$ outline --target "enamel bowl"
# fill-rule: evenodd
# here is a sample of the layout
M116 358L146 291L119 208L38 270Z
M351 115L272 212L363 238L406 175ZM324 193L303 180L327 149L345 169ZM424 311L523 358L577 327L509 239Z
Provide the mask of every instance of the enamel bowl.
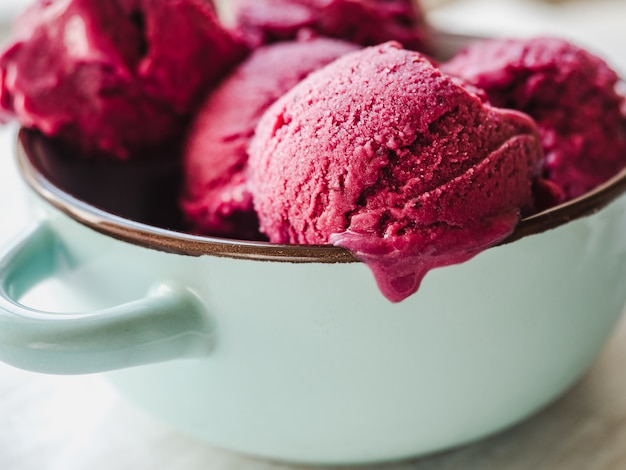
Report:
M0 359L19 368L53 374L104 373L123 395L179 430L216 446L252 455L292 462L334 464L369 463L407 458L455 446L492 434L529 416L563 393L585 372L604 345L626 304L626 171L584 197L523 220L511 238L462 264L430 271L418 292L397 305L382 297L368 268L346 251L332 246L286 246L194 236L181 232L174 205L178 172L164 160L142 169L141 164L92 163L64 158L64 149L33 132L21 130L17 157L32 200L34 226L0 254ZM34 288L54 281L54 301L40 306L23 300Z
M57 374L84 374L104 371L124 395L170 424L215 446L268 458L307 463L364 463L409 457L465 443L505 428L543 407L573 384L595 359L618 319L626 300L626 172L585 197L524 220L510 239L465 263L429 272L417 294L396 305L382 297L367 267L339 248L323 246L283 246L199 237L137 221L156 197L141 184L165 187L159 167L151 174L126 184L111 167L95 173L54 163L54 150L37 134L21 131L18 163L32 195L35 226L0 256L0 360L28 370ZM136 214L116 215L85 201L109 184L115 186L114 197L122 201L138 188L147 197L128 210ZM54 309L20 304L23 295L46 279L58 282ZM115 206L115 201L98 200L98 204ZM153 216L167 219L165 211Z

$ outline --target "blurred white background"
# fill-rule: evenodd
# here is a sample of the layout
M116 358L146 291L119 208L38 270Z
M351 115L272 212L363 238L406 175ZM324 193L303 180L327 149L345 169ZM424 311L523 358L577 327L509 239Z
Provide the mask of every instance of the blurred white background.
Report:
M28 4L30 0L3 0L0 3L0 15L7 16L12 16L16 14Z
M0 364L0 469L13 470L182 469L270 469L279 466L266 462L258 462L216 450L180 435L154 421L121 400L100 377L51 377L28 373ZM438 6L429 13L430 20L438 27L464 32L502 35L559 34L569 38L605 57L624 74L626 70L626 0L565 1L515 0L431 0L423 4ZM539 446L532 436L541 435L546 439L546 446L558 453L562 439L557 431L565 429L566 434L584 433L601 426L603 417L592 407L581 409L571 406L565 401L548 414L498 440L490 440L469 448L418 462L399 464L393 468L415 470L438 469L457 470L506 468L510 469L557 470L558 455L551 460L549 454L533 460L534 464L523 464ZM24 200L24 190L13 161L16 125L0 126L0 246L4 245L28 224L29 218ZM587 445L561 449L562 455L571 455L581 466L568 466L567 470L626 468L626 462L602 464L603 446L613 445L626 448L626 426L623 422L602 440L585 440ZM603 356L586 383L594 390L599 390L626 410L626 384L615 386L611 367L619 367L616 374L624 374L623 362L626 357L626 350L615 343L613 353ZM0 35L7 30L1 26L28 4L29 0L0 0Z

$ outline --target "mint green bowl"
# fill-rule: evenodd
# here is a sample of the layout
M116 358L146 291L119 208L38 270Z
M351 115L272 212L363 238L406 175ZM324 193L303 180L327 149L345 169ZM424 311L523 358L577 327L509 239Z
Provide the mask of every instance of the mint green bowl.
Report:
M395 460L452 447L501 430L537 411L566 390L585 372L606 342L626 302L626 172L589 195L523 221L511 239L462 264L432 271L417 294L396 305L382 297L368 269L344 250L326 246L284 246L199 237L151 225L141 218L160 217L165 225L169 214L144 215L155 195L145 190L173 174L156 166L140 181L120 182L113 193L123 204L96 198L108 175L116 179L116 168L102 168L91 181L83 168L55 164L54 148L34 132L20 132L18 159L32 198L34 226L0 254L0 360L28 370L56 374L83 374L104 372L121 393L172 426L216 446L261 457L295 462L352 464ZM24 294L48 278L63 286L50 308L38 309L20 303ZM134 190L151 196L130 209L123 202ZM95 206L108 204L129 214L119 216Z

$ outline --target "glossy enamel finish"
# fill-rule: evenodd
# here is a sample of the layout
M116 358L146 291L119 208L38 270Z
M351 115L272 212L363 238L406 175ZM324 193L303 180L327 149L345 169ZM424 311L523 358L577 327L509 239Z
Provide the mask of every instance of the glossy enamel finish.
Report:
M56 251L47 255L53 277L67 288L56 296L55 312L99 312L140 300L156 285L179 285L202 304L203 325L210 325L210 335L205 337L206 357L162 362L177 356L152 354L148 365L111 372L109 376L123 394L168 423L213 445L268 458L311 463L362 463L409 457L457 445L499 430L529 415L563 392L586 370L606 341L626 302L626 201L623 174L592 195L522 222L515 241L488 250L466 263L432 271L416 294L399 304L390 304L379 292L367 268L334 247L290 247L195 237L109 214L59 189L22 153L22 171L33 190L34 212L54 237ZM142 327L161 330L163 319L156 316ZM73 361L85 361L68 353L64 362L71 369ZM177 312L171 310L166 321L175 321ZM116 345L117 335L110 335L110 345Z
M271 458L308 463L359 463L394 459L426 453L472 440L501 429L529 415L563 392L585 371L604 344L622 310L626 295L626 198L621 198L597 213L546 232L488 250L467 263L432 271L417 294L395 306L382 297L366 267L359 263L297 263L250 260L209 255L194 257L162 252L113 239L79 223L41 200L37 204L44 218L76 260L75 267L58 275L71 289L66 300L76 309L92 310L129 301L155 284L175 282L201 298L214 331L214 345L209 357L160 363L110 373L109 377L127 397L173 426L220 447Z

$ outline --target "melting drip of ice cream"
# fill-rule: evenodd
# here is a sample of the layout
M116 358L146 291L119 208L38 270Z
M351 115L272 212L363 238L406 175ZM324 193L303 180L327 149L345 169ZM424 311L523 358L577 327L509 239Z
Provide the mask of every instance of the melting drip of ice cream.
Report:
M347 248L371 267L383 292L391 301L399 301L416 291L425 273L433 268L463 262L509 235L519 220L520 214L533 208L532 186L543 159L534 122L522 113L493 108L451 78L443 74L420 54L401 49L397 43L389 43L346 55L301 82L272 106L261 120L250 148L249 183L262 230L273 243L335 244Z

